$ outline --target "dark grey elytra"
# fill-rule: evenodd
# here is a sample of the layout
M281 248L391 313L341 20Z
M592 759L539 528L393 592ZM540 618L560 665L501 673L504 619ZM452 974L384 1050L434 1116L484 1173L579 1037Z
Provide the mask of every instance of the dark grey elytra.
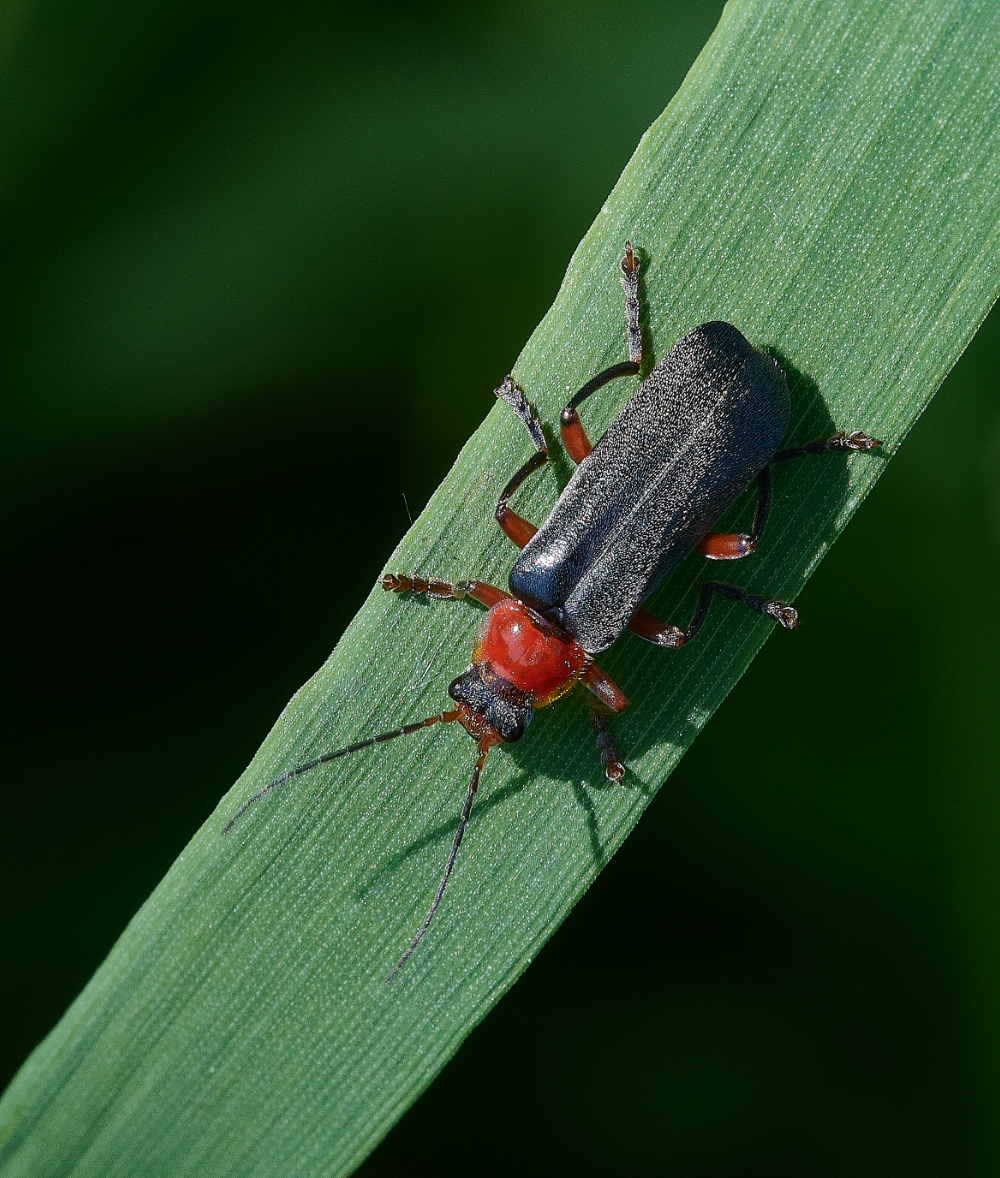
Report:
M772 460L789 424L789 397L784 373L774 359L754 349L736 327L718 320L693 328L663 357L575 471L550 515L519 555L509 575L510 591L550 612L590 655L607 649L620 636L643 601L709 531L719 517Z

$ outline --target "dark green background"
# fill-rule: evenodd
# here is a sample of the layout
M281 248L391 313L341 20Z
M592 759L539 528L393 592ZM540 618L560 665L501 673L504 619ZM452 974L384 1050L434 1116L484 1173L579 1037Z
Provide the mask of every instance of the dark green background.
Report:
M0 24L3 487L5 718L3 1069L10 1075L88 979L121 929L247 761L290 693L319 665L470 432L555 292L566 263L644 130L669 99L721 12L720 3L563 2L370 6L352 16L327 3L25 1ZM803 629L775 637L656 800L634 835L528 973L364 1168L363 1174L939 1174L991 1172L1000 1042L995 996L1000 808L995 767L1000 537L1000 322L987 323L799 604Z

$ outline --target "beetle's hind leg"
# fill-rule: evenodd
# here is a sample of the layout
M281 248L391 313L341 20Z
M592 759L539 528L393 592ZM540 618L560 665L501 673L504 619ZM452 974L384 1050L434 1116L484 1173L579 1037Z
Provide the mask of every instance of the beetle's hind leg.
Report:
M506 535L519 549L525 546L538 529L509 508L508 501L524 480L547 462L547 445L540 421L532 409L519 385L508 375L500 386L493 393L510 406L524 426L536 451L511 478L503 490L495 510L495 518Z
M751 554L755 551L769 514L772 490L772 482L769 468L765 467L757 477L758 494L756 508L751 533L709 533L695 546L696 550L710 559L719 560L731 560L740 559Z
M620 263L621 274L620 281L625 297L626 323L629 361L641 367L642 359L642 333L640 319L639 285L640 273L640 264L634 253L630 241L625 242L625 253Z
M628 627L640 637L657 645L673 649L687 644L693 639L705 621L713 595L717 594L739 601L752 610L765 615L790 630L799 625L797 610L777 600L770 600L749 594L740 588L719 582L707 582L702 584L694 613L686 630L664 623L644 609L638 609Z
M564 447L573 461L579 464L590 452L592 447L577 411L579 405L593 393L617 377L638 374L642 363L642 337L639 294L640 262L633 252L630 242L626 242L625 254L620 263L621 275L620 280L625 296L626 329L629 359L606 369L586 383L572 399L560 414L560 427Z

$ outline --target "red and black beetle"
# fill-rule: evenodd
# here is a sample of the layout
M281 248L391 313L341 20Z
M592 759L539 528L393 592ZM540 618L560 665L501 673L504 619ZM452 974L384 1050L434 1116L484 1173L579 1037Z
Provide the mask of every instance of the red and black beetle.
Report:
M753 348L733 325L714 321L692 329L661 359L593 448L576 412L583 400L615 378L640 373L643 339L639 316L639 261L627 242L619 279L625 293L628 359L597 374L575 395L559 416L563 444L578 467L545 522L538 529L508 508L509 499L524 480L548 460L542 426L510 375L496 391L524 424L536 451L506 485L495 510L496 521L520 551L509 576L509 592L476 580L457 583L391 574L382 580L384 590L450 598L470 597L489 608L477 633L471 664L448 688L456 708L342 748L287 772L246 800L223 829L226 833L249 807L289 779L345 755L438 723L459 722L476 742L478 756L442 879L423 923L387 980L393 979L423 938L443 897L463 837L489 748L521 738L536 709L550 705L578 682L591 692L590 713L603 768L610 781L621 781L626 771L611 738L607 717L626 708L626 697L593 660L627 629L658 645L675 649L690 641L704 622L713 594L729 597L791 629L799 623L794 608L720 582L705 582L686 630L662 622L642 608L642 602L693 548L714 560L736 560L754 552L768 515L771 495L770 467L777 462L825 451L864 451L880 444L860 431L779 450L789 422L789 398L784 372L773 358ZM750 533L712 533L714 522L755 479L758 501Z

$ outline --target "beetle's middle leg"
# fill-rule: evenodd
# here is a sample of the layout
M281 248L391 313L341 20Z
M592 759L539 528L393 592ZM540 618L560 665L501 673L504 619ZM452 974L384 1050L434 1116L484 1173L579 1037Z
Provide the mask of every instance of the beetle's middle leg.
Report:
M690 642L704 623L713 595L718 594L741 602L750 609L773 619L789 630L798 626L798 615L795 609L777 600L769 600L747 593L740 588L719 582L707 582L702 584L694 612L686 630L664 623L644 609L637 610L628 628L645 640L667 648L677 648Z
M639 374L642 360L642 336L640 320L639 285L640 264L634 254L630 243L626 241L625 254L620 263L621 275L620 281L625 295L626 324L629 359L606 369L591 379L580 389L563 410L560 416L560 427L564 447L573 461L578 464L591 452L592 446L577 412L578 406L592 394L616 377Z
M710 559L719 560L733 560L742 558L754 552L758 543L769 514L772 490L772 481L769 467L765 467L757 477L758 496L751 533L709 533L695 546L696 550Z

